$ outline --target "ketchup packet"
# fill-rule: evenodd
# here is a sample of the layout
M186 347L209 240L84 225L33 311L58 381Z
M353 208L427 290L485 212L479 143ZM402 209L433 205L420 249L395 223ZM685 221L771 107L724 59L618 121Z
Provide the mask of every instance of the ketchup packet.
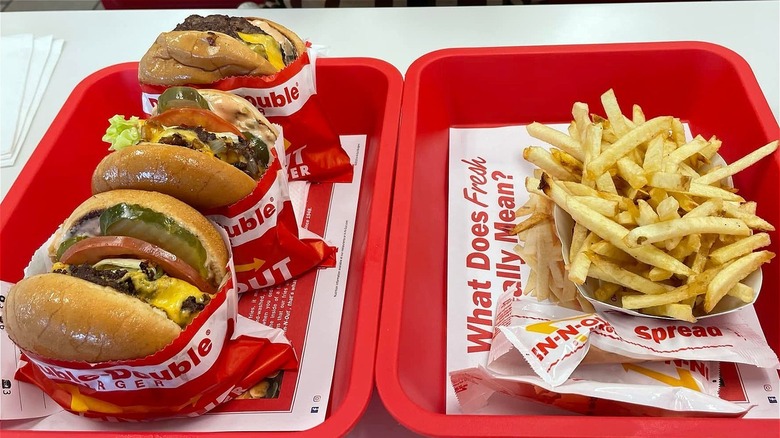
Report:
M277 125L279 134L272 150L272 159L265 173L251 194L234 204L203 212L207 217L217 223L227 232L235 264L236 286L239 293L264 288L285 282L319 265L334 262L335 247L328 246L322 238L299 226L301 221L296 215L290 195L290 185L285 168L280 157L284 157L283 129Z
M750 364L763 368L778 368L778 357L760 335L743 321L738 312L709 319L695 323L636 317L617 312L586 313L526 298L504 295L500 307L511 306L511 317L505 320L505 325L497 327L494 342L491 348L488 367L503 356L513 351L518 352L531 369L548 384L554 387L563 384L570 378L593 348L600 350L599 354L607 356L599 362L621 362L645 360L655 361L684 360L731 362Z
M353 168L348 155L341 146L338 136L331 127L320 104L316 89L316 79L315 70L316 52L307 44L308 50L295 61L276 74L268 76L240 76L225 78L210 84L190 84L189 87L216 89L233 93L245 98L264 114L269 121L281 125L285 130L288 143L284 154L287 174L290 181L333 182L348 182L352 180ZM157 104L158 97L169 87L141 83L143 111L150 115Z
M735 404L719 398L719 367L717 362L682 361L648 362L640 364L606 364L584 367L574 372L570 379L555 387L531 372L526 372L515 366L521 359L517 356L511 361L505 361L499 371L482 367L471 368L452 372L450 376L461 410L465 413L472 413L486 405L490 396L496 392L554 406L580 414L593 415L628 416L743 416L750 407Z
M18 380L36 385L67 411L86 417L114 421L138 421L199 416L238 396L248 387L278 370L296 369L298 364L294 351L281 329L274 329L238 315L236 282L232 257L228 262L228 274L218 292L206 307L171 344L150 356L140 359L95 363L52 360L26 352L22 356L16 376ZM36 253L25 272L26 277L51 271L51 263L46 252L50 242L46 242Z

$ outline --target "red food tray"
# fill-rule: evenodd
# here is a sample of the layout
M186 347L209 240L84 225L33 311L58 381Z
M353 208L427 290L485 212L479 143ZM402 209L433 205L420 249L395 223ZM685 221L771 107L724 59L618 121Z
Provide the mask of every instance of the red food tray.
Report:
M707 137L716 133L723 141L722 155L728 162L780 136L780 130L748 64L739 55L716 45L693 42L595 45L511 48L451 49L430 53L415 61L407 72L402 111L397 167L376 375L379 393L388 411L406 427L429 436L589 436L593 437L642 435L693 436L743 436L777 436L778 420L758 420L675 418L632 418L565 416L445 416L446 324L446 268L447 254L448 128L517 124L570 122L572 103L583 100L592 108L600 108L600 94L612 87L623 104L639 103L648 115L672 114L688 122L693 132ZM780 182L780 153L735 176L735 183L745 198L758 201L758 213L775 225L780 225L776 188ZM771 348L780 353L779 285L780 269L777 261L764 269L764 290L755 306ZM778 234L773 232L771 251L778 252Z
M355 227L355 236L345 297L328 417L321 425L303 432L271 433L263 436L334 436L346 434L357 422L369 403L374 385L374 364L389 220L393 174L403 80L397 69L383 61L366 58L323 59L317 61L317 86L324 110L338 135L367 134L365 162ZM137 80L137 63L125 63L103 69L84 79L73 91L0 206L0 279L14 283L23 277L23 270L33 253L80 202L89 197L92 171L108 150L101 140L109 117L115 114L142 115L140 90ZM221 436L249 436L248 432L219 434ZM48 436L66 436L58 432ZM68 436L82 436L71 432Z

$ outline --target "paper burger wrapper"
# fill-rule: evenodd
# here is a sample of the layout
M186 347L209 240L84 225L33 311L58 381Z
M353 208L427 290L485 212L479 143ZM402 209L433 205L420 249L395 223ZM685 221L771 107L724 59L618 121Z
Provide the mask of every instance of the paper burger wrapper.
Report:
M291 185L283 162L284 154L283 127L275 125L279 133L271 154L272 158L268 168L251 194L233 205L214 209L204 212L207 217L219 225L227 234L235 263L234 269L238 293L265 288L286 282L318 266L334 266L336 249L325 242L323 238L301 227L301 219L296 211L291 195Z
M478 367L450 372L450 379L463 414L474 413L488 404L491 396L496 392L530 401L560 408L567 411L585 415L630 416L652 416L740 417L749 410L750 406L738 405L719 398L719 367L717 362L697 362L670 361L638 364L604 364L581 368L564 384L554 387L535 374L509 368L499 371Z
M264 377L277 371L297 368L297 357L281 329L274 329L243 317L237 314L237 289L232 256L227 265L228 274L214 297L204 309L171 344L150 356L133 360L92 363L53 360L25 351L16 374L16 379L36 385L67 411L86 417L114 421L142 421L203 415L222 403L230 400ZM35 254L25 272L25 277L50 272L51 264L47 252L51 238Z
M292 181L331 182L351 182L354 169L348 155L340 145L339 137L332 128L321 105L316 89L316 51L307 43L308 50L295 61L276 74L267 76L239 76L225 78L210 84L189 84L193 88L216 89L233 93L246 99L265 115L268 120L285 128L288 143L283 154L288 178ZM151 115L156 106L159 96L169 87L141 83L143 111Z

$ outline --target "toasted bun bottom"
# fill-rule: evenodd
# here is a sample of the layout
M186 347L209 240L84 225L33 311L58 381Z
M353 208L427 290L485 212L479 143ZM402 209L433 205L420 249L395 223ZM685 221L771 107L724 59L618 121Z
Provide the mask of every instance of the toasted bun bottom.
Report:
M253 179L236 168L218 159L197 151L182 147L151 143L143 143L118 150L108 155L99 163L92 176L92 192L98 193L121 188L155 191L172 196L198 209L206 209L233 204L253 191L257 183Z
M180 327L161 312L138 299L123 294L111 288L100 286L84 280L62 274L48 273L24 279L12 287L7 298L4 320L9 337L22 349L44 357L58 360L96 362L141 358L157 352L172 342L181 332Z

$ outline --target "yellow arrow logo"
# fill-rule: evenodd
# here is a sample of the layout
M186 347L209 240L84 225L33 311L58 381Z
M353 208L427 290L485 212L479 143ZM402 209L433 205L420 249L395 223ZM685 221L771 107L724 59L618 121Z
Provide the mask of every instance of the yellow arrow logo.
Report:
M554 325L562 322L571 320L584 319L588 317L588 315L580 315L569 318L561 319L533 324L526 326L526 331L538 333L549 335L554 333L560 328Z
M676 368L678 374L678 378L676 378L654 370L646 368L636 364L624 363L622 366L626 372L633 371L651 378L673 387L683 387L700 392L702 392L696 381L689 370L680 368Z
M265 261L257 258L253 258L253 262L248 264L235 265L235 271L238 272L257 271L264 265Z

